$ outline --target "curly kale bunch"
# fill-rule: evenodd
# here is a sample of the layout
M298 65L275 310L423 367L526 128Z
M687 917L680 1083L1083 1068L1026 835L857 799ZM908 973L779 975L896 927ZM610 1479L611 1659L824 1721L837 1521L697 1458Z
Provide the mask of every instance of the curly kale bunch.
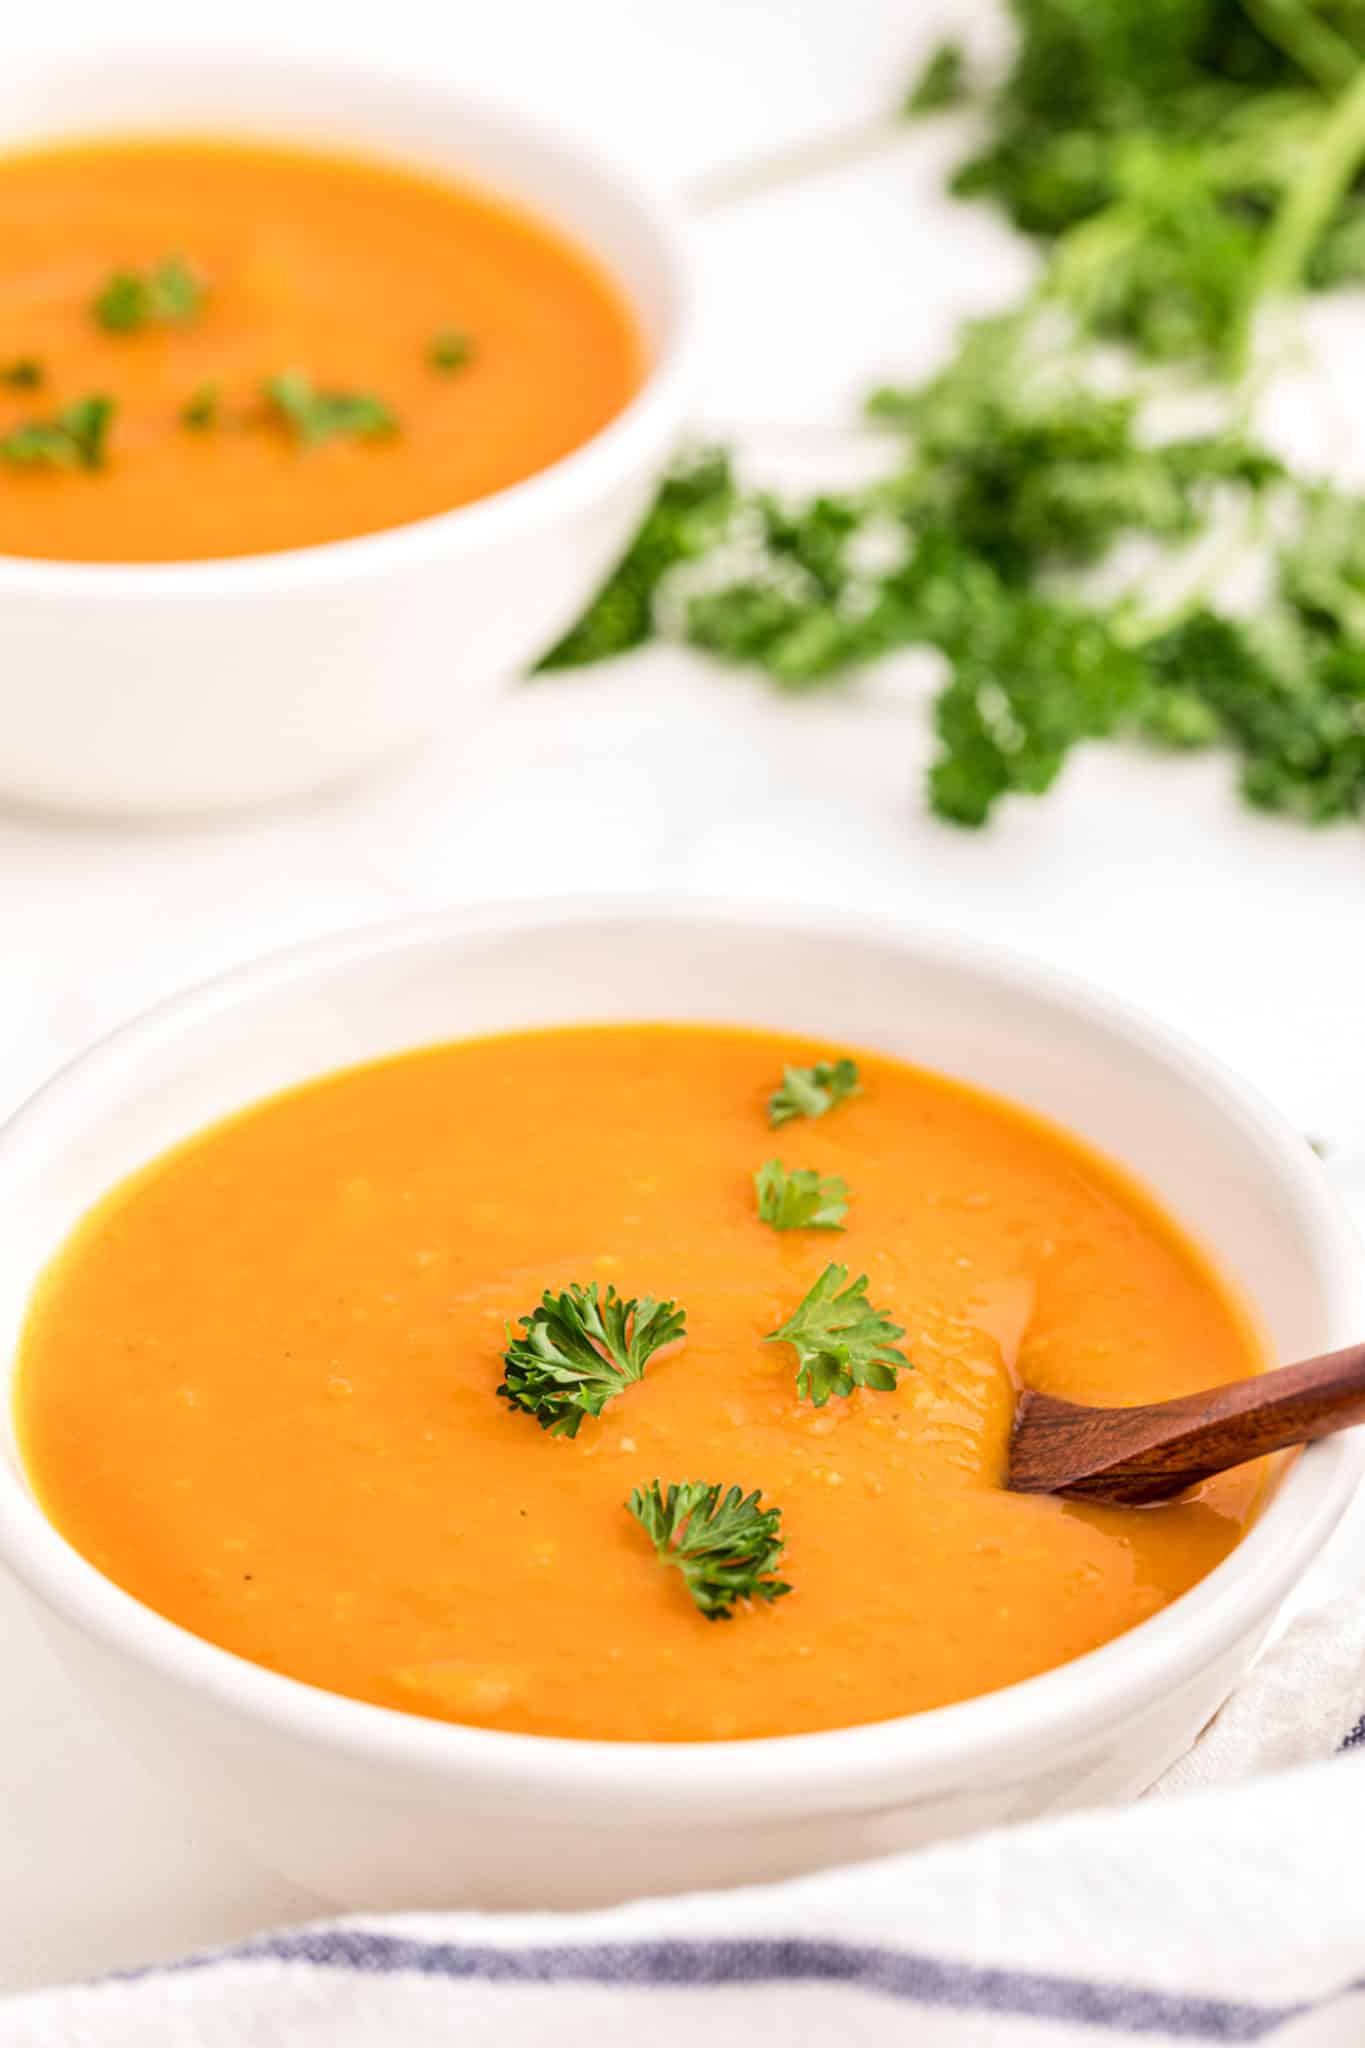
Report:
M1237 337L1276 216L1310 162L1326 110L1353 84L1365 55L1365 8L1351 0L1326 7L1293 0L1012 0L1018 39L1013 67L985 98L990 138L956 173L952 187L960 196L991 198L1023 232L1052 245L1054 282L1098 334L1119 338L1157 359L1181 360L1203 352L1214 358ZM1309 282L1338 283L1365 277L1365 188L1352 164L1306 255Z
M787 692L825 685L902 647L933 647L948 666L932 711L939 747L928 778L932 809L958 825L982 825L1004 795L1046 792L1077 743L1129 734L1168 749L1220 745L1237 755L1247 801L1317 823L1365 811L1365 507L1349 493L1297 480L1238 430L1174 439L1153 434L1140 378L1115 381L1112 346L1189 371L1234 374L1254 342L1259 310L1300 290L1365 277L1365 0L1012 0L1018 44L1007 74L984 89L958 47L939 48L904 105L916 117L972 102L985 111L989 135L953 180L958 194L991 199L1048 251L1043 279L1020 310L966 327L952 361L922 384L873 393L866 410L899 450L893 473L874 488L792 502L738 488L725 457L713 451L684 458L616 576L547 665L598 658L666 630L712 655L756 668ZM1198 590L1171 617L1145 617L1134 596L1098 598L1086 576L1122 548L1179 549L1224 521L1271 553L1271 595L1251 622L1222 617Z

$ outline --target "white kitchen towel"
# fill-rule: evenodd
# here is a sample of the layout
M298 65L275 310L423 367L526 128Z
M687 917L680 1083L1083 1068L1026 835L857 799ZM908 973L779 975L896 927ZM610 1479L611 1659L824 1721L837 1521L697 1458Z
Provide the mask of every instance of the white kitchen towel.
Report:
M1365 1890L1359 1881L1365 1828L1365 1746L1351 1743L1365 1713L1365 1599L1353 1593L1294 1623L1159 1791L1130 1809L1072 1815L765 1888L656 1901L583 1915L410 1915L317 1924L71 1989L28 1994L0 2006L0 2048L483 2048L889 2048L1121 2048L1121 2044L1273 2043L1273 2048L1361 2048L1365 2041Z

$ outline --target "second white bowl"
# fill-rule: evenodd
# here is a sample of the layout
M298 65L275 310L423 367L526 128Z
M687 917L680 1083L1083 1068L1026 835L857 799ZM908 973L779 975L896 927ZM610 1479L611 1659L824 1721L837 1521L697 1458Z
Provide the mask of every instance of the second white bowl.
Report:
M146 565L76 564L0 556L0 793L34 804L116 813L184 813L269 800L344 777L477 714L498 686L525 670L579 614L628 541L681 431L689 293L682 241L669 210L630 177L535 124L458 92L299 65L204 61L63 62L45 74L10 66L0 84L0 149L110 132L201 131L365 152L488 187L556 225L598 256L633 305L653 361L635 401L581 449L522 483L452 512L353 540L241 559Z

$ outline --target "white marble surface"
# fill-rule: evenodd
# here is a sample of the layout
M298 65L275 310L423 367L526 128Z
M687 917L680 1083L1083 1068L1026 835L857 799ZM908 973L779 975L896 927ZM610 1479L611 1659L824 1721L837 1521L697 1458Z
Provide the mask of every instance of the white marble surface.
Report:
M261 949L357 920L460 900L578 890L664 888L872 907L1062 962L1196 1033L1331 1146L1331 1166L1365 1217L1365 953L1361 945L1365 844L1356 830L1316 836L1239 810L1219 762L1157 763L1097 748L1044 806L1018 805L986 836L956 834L926 817L917 790L926 754L922 666L911 660L849 694L782 703L755 684L658 650L614 668L511 691L482 728L444 740L401 774L286 816L189 830L110 830L0 814L0 1109L16 1101L58 1061L149 998ZM479 79L612 138L673 181L824 126L838 127L884 102L931 33L930 10L898 0L500 0L328 5L237 0L235 36L250 47L305 50ZM863 384L928 362L954 317L1010 293L1026 259L987 218L947 213L933 187L949 138L925 133L824 183L711 216L698 225L709 339L698 418L745 431L753 456L788 475L824 468L827 444L808 430L839 422ZM0 1584L0 1989L53 1981L212 1942L310 1911L312 1902L250 1867L171 1806L86 1715L7 1584ZM41 47L90 48L112 32L101 0L72 0L6 24L6 63ZM162 0L121 0L119 39L209 42L213 26ZM24 686L6 667L0 620L0 691Z

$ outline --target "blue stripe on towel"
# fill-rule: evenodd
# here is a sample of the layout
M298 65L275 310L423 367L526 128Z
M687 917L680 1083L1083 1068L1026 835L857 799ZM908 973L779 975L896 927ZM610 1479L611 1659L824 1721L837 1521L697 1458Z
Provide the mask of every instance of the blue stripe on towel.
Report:
M674 1940L515 1948L432 1942L346 1927L299 1930L138 1972L121 1973L122 1982L258 1960L372 1974L404 1972L496 1985L588 1984L638 1988L707 1987L806 1981L840 1985L929 2007L1085 2024L1131 2037L1159 2035L1194 2042L1241 2043L1262 2041L1308 2008L1302 2005L1267 2007L1053 1975L974 1966L888 1949L806 1939Z
M1344 1750L1359 1746L1365 1746L1365 1716L1364 1714L1342 1744L1342 1749Z

